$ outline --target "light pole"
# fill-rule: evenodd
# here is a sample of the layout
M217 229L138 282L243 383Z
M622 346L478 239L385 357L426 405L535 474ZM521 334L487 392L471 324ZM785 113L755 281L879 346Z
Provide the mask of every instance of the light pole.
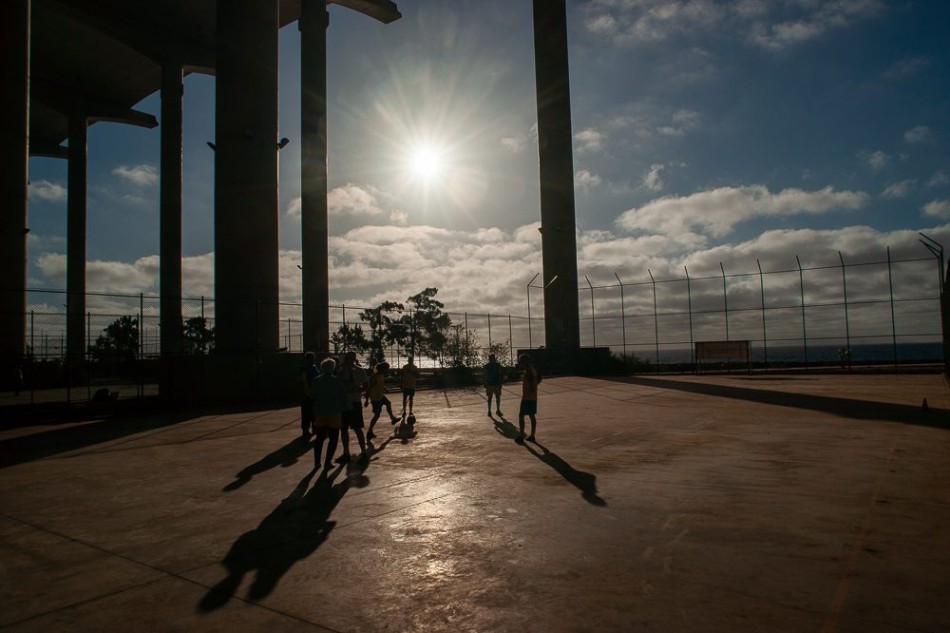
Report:
M530 291L532 284L537 278L541 273L536 273L534 277L529 281L526 287L527 299L527 314L528 322L529 344L529 349L533 347L532 335L531 320L531 316Z

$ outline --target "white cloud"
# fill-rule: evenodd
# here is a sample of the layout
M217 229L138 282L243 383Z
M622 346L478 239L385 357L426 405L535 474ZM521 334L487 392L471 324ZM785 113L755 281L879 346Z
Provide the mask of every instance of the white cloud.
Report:
M693 110L682 109L673 113L671 123L658 127L657 131L662 135L676 137L682 136L699 126L701 115Z
M342 187L337 187L329 191L327 201L329 214L346 215L375 216L383 212L377 197L379 192L374 188L369 186L360 186L352 184L348 184Z
M888 165L890 161L890 157L884 152L880 150L878 150L871 152L863 152L858 155L861 159L868 167L874 171L879 171Z
M329 191L327 197L328 213L334 215L369 216L380 215L383 211L378 199L380 192L373 187L348 184L342 187L337 187ZM298 196L288 202L284 212L289 218L301 218L302 198ZM401 217L398 212L393 212L395 218Z
M120 165L112 170L112 174L117 176L135 185L143 187L150 186L154 186L158 181L158 169L153 165L144 164L132 166Z
M916 74L925 70L932 65L932 60L926 57L915 57L897 61L884 72L884 78L890 80L900 79L906 77Z
M67 189L63 185L45 180L41 180L36 182L30 182L28 189L28 195L30 199L36 199L48 202L66 202L68 195Z
M950 184L950 175L949 175L942 171L938 171L931 177L927 184L928 187L937 187L944 186Z
M832 2L821 2L817 0L802 0L791 2L764 2L760 0L743 0L728 3L711 0L592 0L584 6L584 26L591 33L621 46L654 44L693 35L714 33L726 38L739 31L753 45L776 52L822 37L834 31L842 30L861 20L875 16L884 10L885 4L880 0L836 0Z
M643 185L648 189L655 191L659 191L664 188L664 184L661 178L660 172L664 169L664 166L660 164L653 164L643 178Z
M627 314L648 313L653 309L649 270L657 280L685 280L684 265L693 279L693 310L721 310L720 263L728 275L750 275L747 280L734 276L729 281L730 305L758 305L757 259L765 272L796 270L796 254L804 267L828 267L828 283L821 284L822 270L805 271L809 302L840 299L839 250L848 264L884 262L888 245L897 267L900 259L920 258L919 229L941 242L950 242L950 224L885 232L866 226L851 226L833 230L787 229L769 231L749 240L704 247L704 238L696 234L620 236L604 229L577 232L579 278L588 275L595 286L615 285L617 274L627 286ZM484 343L487 338L487 314L493 315L492 335L501 340L508 338L506 315L525 316L525 285L541 268L541 239L536 222L510 231L494 228L455 231L429 226L363 226L330 238L330 301L335 306L346 304L348 319L357 320L357 312L388 300L401 301L427 287L439 288L438 296L457 324L468 316L468 327L478 329ZM153 255L131 262L89 262L89 291L156 294L158 257ZM184 311L186 317L200 313L199 295L206 297L206 312L213 316L213 253L183 259ZM300 251L279 251L279 284L282 302L292 304L300 302ZM886 267L862 267L848 277L848 291L861 296L887 297ZM769 275L765 281L770 303L798 302L798 273ZM900 268L903 281L898 291L917 292L935 282L930 266ZM44 275L65 284L65 255L47 255L36 263ZM686 284L659 284L660 301L675 302L678 312L686 308ZM619 313L619 293L603 288L597 290L597 310L600 315ZM597 325L598 342L619 345L620 333L609 334L611 319ZM93 312L121 299L96 296ZM138 310L138 299L126 300L130 310ZM147 314L157 310L157 302L146 303ZM297 320L296 307L289 305L286 312Z
M911 179L893 183L892 183L885 188L881 195L886 198L902 198L908 195L910 191L916 184L916 180Z
M944 219L950 219L950 200L934 200L924 205L923 209L924 215Z
M514 136L512 137L503 137L500 142L502 146L512 153L519 153L524 150L526 144L524 138Z
M846 29L856 22L877 15L886 8L882 0L836 0L832 2L806 0L795 5L775 6L776 15L753 21L751 25L751 41L767 50L780 51L805 42L822 37L831 32ZM794 15L784 14L783 10L789 11Z
M526 149L530 144L536 144L538 136L537 124L533 124L527 131L504 137L499 141L504 148L513 153L520 153Z
M574 136L577 152L582 153L586 153L595 152L601 149L604 135L593 128L587 128L576 133Z
M927 126L917 126L906 131L903 136L906 143L925 143L933 141L933 135L931 129Z
M588 170L584 169L578 171L575 175L575 185L576 187L585 191L596 187L601 184L602 180L598 175Z
M136 293L153 291L157 286L158 272L158 255L154 255L141 258L132 263L111 261L86 261L86 288L88 292L117 293ZM61 287L65 287L67 264L66 254L48 253L39 256L36 260L37 267L46 278Z
M788 189L773 194L765 186L725 187L684 197L665 197L625 212L615 221L618 227L632 231L636 230L669 235L692 233L696 231L715 237L721 237L730 233L735 225L756 217L804 214L817 214L840 210L852 210L860 208L866 204L869 198L865 193L846 191L836 191L830 187L810 192L797 189Z
M285 210L285 214L290 217L295 218L299 218L301 213L301 197L297 196L299 197L295 197L289 201Z

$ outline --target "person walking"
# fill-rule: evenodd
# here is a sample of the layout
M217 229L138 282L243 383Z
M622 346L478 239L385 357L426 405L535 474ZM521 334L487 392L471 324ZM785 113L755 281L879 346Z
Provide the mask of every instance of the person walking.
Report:
M522 397L519 412L519 442L530 441L535 443L537 405L538 401L538 385L540 381L539 375L528 354L522 354L519 358L519 366L523 369L522 382ZM525 419L526 415L530 420L530 434L525 439Z
M344 380L335 374L336 361L328 357L320 363L320 374L313 381L311 388L314 412L314 425L316 436L314 447L314 469L320 468L324 441L328 439L326 455L323 462L324 470L328 470L332 465L342 423L342 415L351 405Z
M346 386L350 408L342 413L342 430L341 434L343 454L337 461L341 463L348 463L351 459L349 444L349 431L352 430L355 435L361 451L359 458L362 462L367 459L366 440L363 429L364 421L361 403L362 396L366 393L368 382L366 371L359 365L355 351L347 351L344 356L340 368L339 374Z
M372 439L376 436L373 431L374 427L380 416L384 407L385 407L390 417L392 426L401 420L393 414L390 400L386 397L385 393L386 387L385 382L390 366L386 361L377 364L370 380L370 384L369 391L365 399L364 404L372 403L373 416L371 419L366 437L367 441Z
M490 354L487 362L484 367L485 385L487 397L488 415L490 417L492 413L492 398L494 395L496 402L496 414L500 416L503 415L500 409L500 401L502 390L502 368L501 364L497 362L495 354Z

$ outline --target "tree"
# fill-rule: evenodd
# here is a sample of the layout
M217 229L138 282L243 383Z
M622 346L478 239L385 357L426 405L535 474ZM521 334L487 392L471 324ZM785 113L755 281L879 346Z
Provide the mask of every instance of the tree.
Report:
M183 342L186 353L198 355L203 355L208 353L214 348L214 328L208 328L207 321L204 317L194 317L187 320L183 327Z
M139 351L139 341L138 320L130 316L122 316L115 320L103 329L104 334L98 337L94 346L90 347L90 354L93 360L134 361Z
M506 339L504 342L495 342L489 345L487 349L482 353L481 364L487 363L489 355L494 354L499 363L503 365L507 365L510 359L511 349L510 341Z
M352 350L361 353L370 348L370 343L367 339L360 324L349 325L344 323L338 329L330 338L335 353Z
M384 350L385 346L405 345L409 330L409 326L404 314L405 305L391 301L387 301L374 308L363 310L360 314L360 319L368 324L371 330L371 338L368 344L368 348L371 352L371 365L384 360L385 356Z
M424 355L433 360L440 360L445 352L448 339L446 333L451 325L451 318L441 311L445 304L435 299L439 289L430 287L407 299L411 310L411 317L409 321L409 348L411 354L420 356Z
M447 347L451 355L451 366L456 367L474 367L479 365L480 359L477 330L471 329L466 330L462 325L456 325L450 328L450 334Z

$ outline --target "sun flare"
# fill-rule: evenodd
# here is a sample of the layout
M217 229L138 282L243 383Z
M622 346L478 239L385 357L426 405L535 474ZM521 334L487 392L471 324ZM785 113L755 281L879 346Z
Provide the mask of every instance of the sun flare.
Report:
M434 146L424 145L415 148L409 155L409 170L416 177L428 181L436 180L444 173L444 159L441 151Z

